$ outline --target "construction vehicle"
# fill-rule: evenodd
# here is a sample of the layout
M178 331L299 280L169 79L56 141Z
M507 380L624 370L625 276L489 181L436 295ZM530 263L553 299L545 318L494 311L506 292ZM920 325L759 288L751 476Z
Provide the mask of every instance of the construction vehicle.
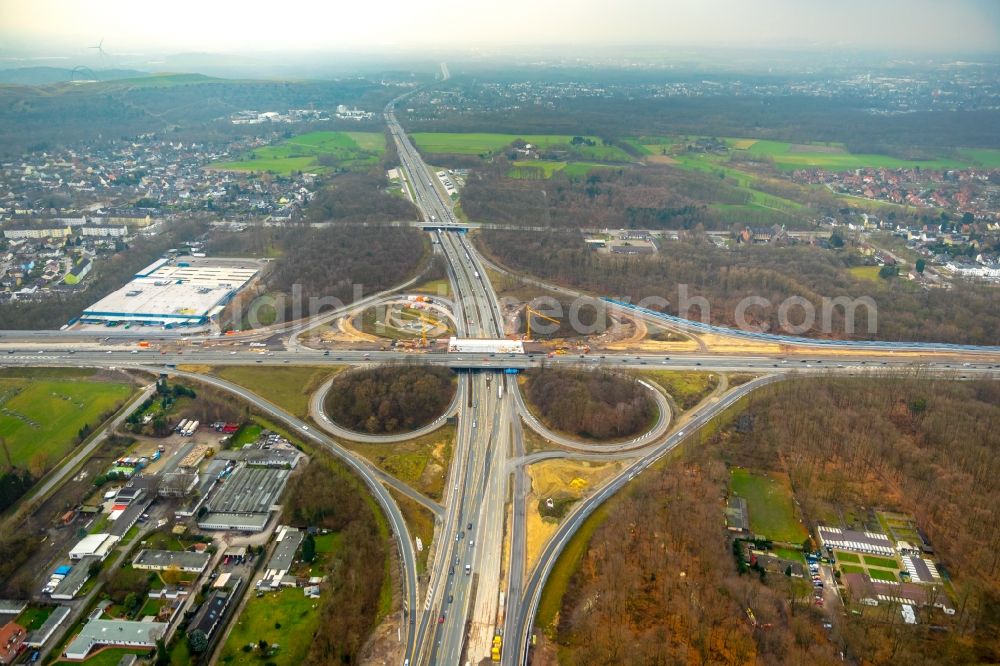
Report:
M502 642L502 636L498 634L493 637L491 652L491 658L493 662L498 662L501 660Z
M526 335L524 340L528 341L532 340L531 329L531 316L534 315L553 323L560 325L561 321L543 314L533 309L529 306L525 304L526 322Z

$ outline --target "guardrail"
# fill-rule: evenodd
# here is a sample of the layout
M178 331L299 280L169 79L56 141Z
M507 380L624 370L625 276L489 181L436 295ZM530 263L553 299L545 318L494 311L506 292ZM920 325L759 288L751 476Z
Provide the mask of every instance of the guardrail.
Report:
M708 324L671 315L603 296L602 300L621 308L638 312L644 315L660 319L681 327L708 333L746 338L754 340L793 345L819 346L833 348L860 348L963 351L1000 353L1000 346L968 345L949 343L935 343L896 341L860 340L851 341L843 340L817 339L760 332L748 331Z

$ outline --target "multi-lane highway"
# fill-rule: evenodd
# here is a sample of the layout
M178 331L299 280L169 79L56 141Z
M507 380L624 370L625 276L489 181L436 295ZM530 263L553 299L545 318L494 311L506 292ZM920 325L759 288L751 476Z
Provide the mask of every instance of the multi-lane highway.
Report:
M297 344L302 331L388 297L392 289L315 319L267 329L232 339L179 333L56 331L0 332L0 365L131 367L185 374L228 391L286 423L345 462L363 478L389 518L400 552L405 586L405 664L457 664L489 658L493 632L504 630L503 663L523 663L527 658L530 632L542 587L561 550L589 513L636 475L743 396L766 384L796 375L916 372L962 378L1000 378L1000 352L995 349L952 349L928 345L918 351L845 344L836 349L797 349L794 354L588 354L566 355L343 350L317 351ZM525 407L516 383L501 371L544 366L589 368L702 370L747 373L759 376L701 408L671 434L668 405L659 392L661 419L650 433L615 446L583 446L584 453L558 452L542 455L579 455L632 456L635 460L590 497L577 504L545 547L533 569L525 571L525 502L529 488L524 467L535 458L525 455L521 420L544 432ZM216 378L184 371L186 365L369 365L396 361L427 364L476 371L462 374L455 401L447 413L459 414L453 460L441 506L378 470L325 434L365 441L393 441L345 431L330 423L322 409L323 390L312 398L311 411L319 430L243 388ZM457 330L460 337L503 338L502 313L481 258L462 234L447 231L460 227L445 193L397 122L390 103L384 115L396 145L403 172L425 223L442 230L431 232L447 264ZM426 578L418 583L414 551L405 523L388 487L421 503L436 514L436 532ZM551 432L549 438L567 448L582 447ZM151 340L154 348L138 348L137 339ZM266 341L266 346L246 347L248 340ZM657 313L633 312L639 318L657 317Z
M488 658L497 620L502 563L506 465L513 408L509 399L505 402L504 376L492 373L469 376L466 403L461 408L453 468L449 479L445 518L438 528L425 605L426 612L418 630L418 658L436 664L454 664ZM476 255L460 235L437 232L437 239L447 261L458 331L462 337L503 338L500 309ZM385 118L395 141L404 175L412 187L414 199L427 221L444 226L456 224L455 216L440 187L395 119L390 105L386 110ZM501 359L487 355L474 362L498 369L505 367Z

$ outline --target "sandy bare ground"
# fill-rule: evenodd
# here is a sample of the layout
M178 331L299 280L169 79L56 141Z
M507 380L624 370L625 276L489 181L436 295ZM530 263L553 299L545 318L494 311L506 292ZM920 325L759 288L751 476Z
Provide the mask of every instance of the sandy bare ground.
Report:
M402 636L403 620L402 611L396 611L387 617L375 630L359 656L359 663L368 666L394 666L402 663L405 643L400 640L400 635L405 641L405 636Z
M531 490L527 496L525 516L526 520L525 572L530 572L546 543L558 528L558 522L553 519L542 517L537 509L539 501L558 494L571 496L578 500L586 497L622 468L623 463L619 462L597 463L585 461L561 460L547 460L530 465L527 470L531 484Z

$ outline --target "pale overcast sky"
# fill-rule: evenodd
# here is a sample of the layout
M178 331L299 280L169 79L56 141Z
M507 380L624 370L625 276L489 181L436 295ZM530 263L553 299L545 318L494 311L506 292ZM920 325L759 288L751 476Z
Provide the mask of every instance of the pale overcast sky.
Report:
M104 38L107 52L152 54L191 51L215 52L380 50L390 46L409 48L525 45L697 45L747 47L818 47L904 50L1000 52L1000 0L611 0L322 0L0 0L0 52L84 49Z

